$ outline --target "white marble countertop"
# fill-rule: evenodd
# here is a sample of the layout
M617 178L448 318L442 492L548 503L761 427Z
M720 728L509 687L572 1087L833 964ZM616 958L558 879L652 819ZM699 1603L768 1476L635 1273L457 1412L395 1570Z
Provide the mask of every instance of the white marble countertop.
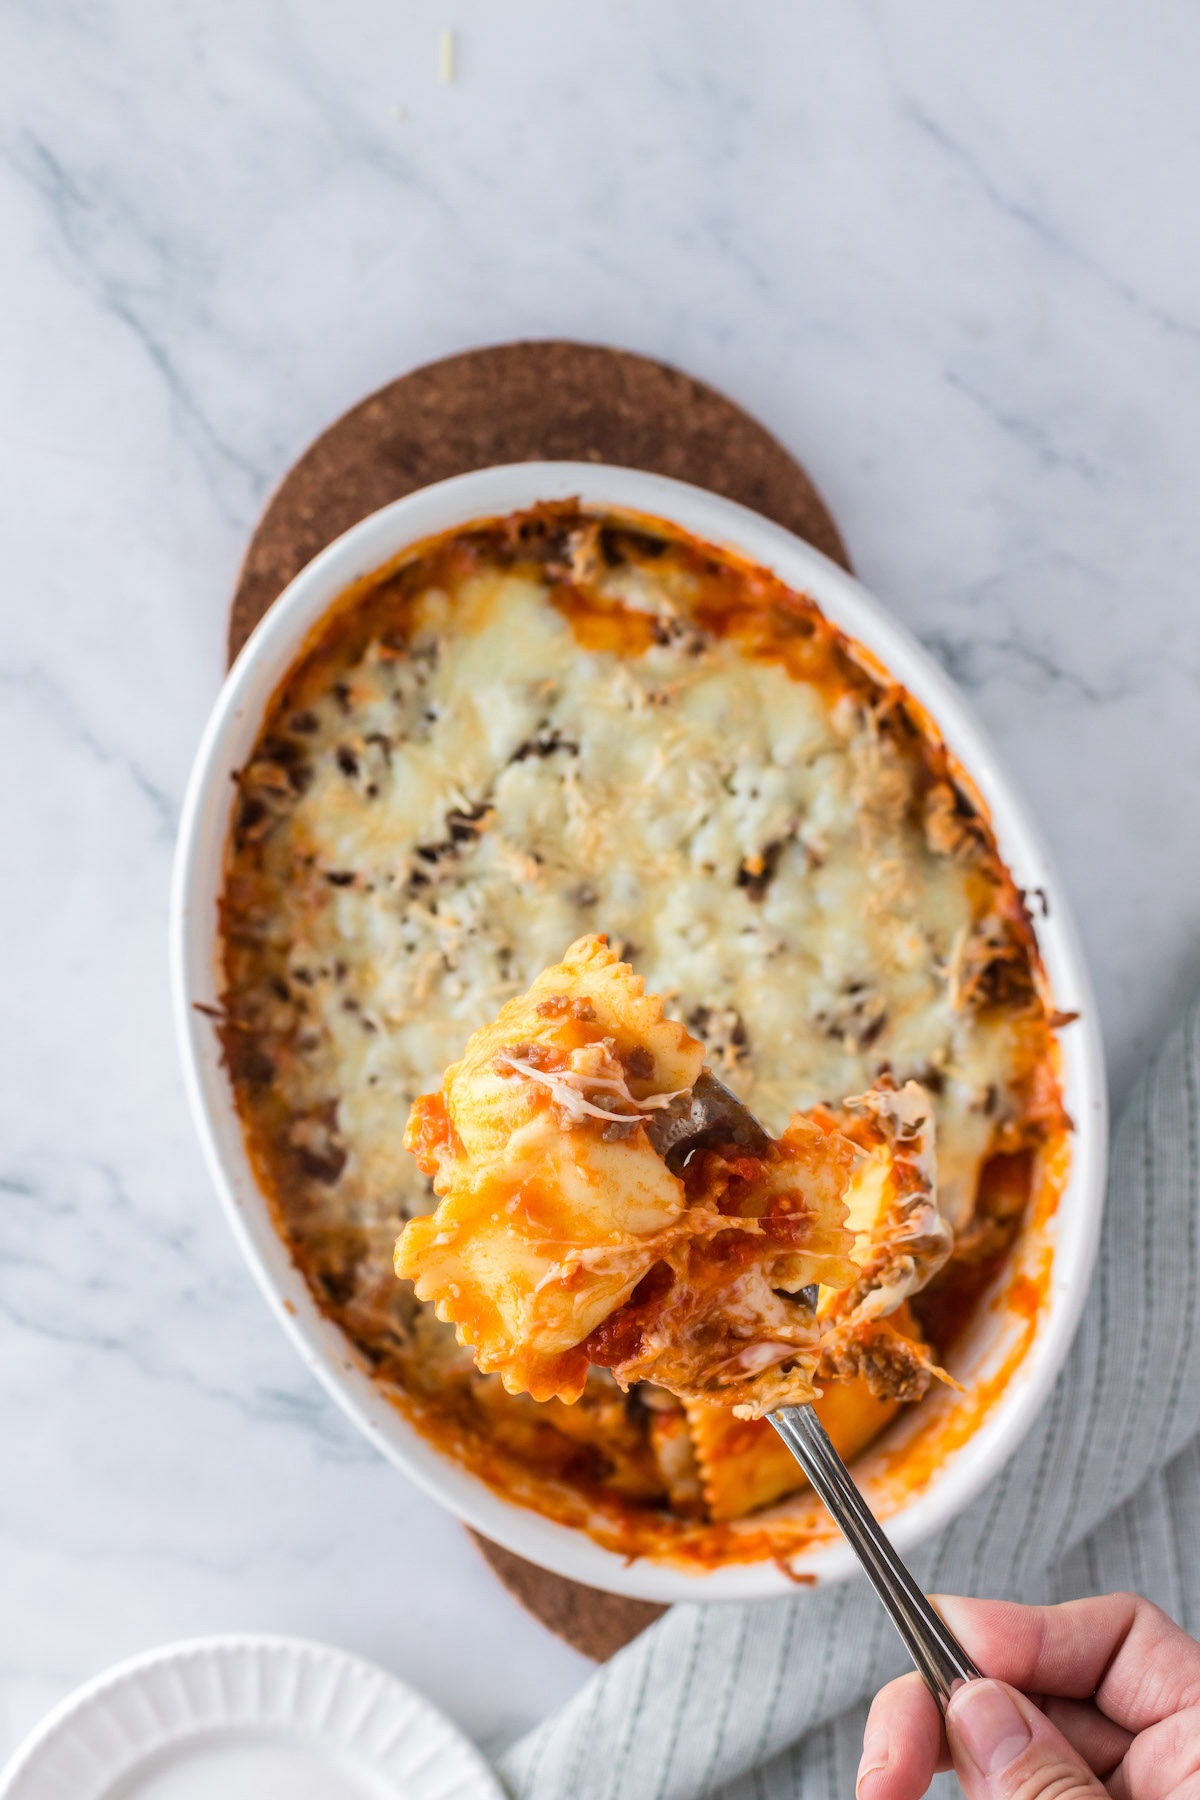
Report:
M1183 0L963 6L956 0L754 0L453 0L143 4L143 0L25 0L0 10L0 508L4 516L0 753L4 1028L0 1116L0 1755L64 1690L117 1657L184 1634L244 1628L312 1633L374 1656L421 1687L492 1745L571 1692L587 1669L501 1592L459 1528L376 1457L306 1375L252 1287L209 1190L184 1105L168 1010L164 933L173 832L192 751L220 678L226 600L251 523L275 479L326 421L404 368L469 345L525 335L569 335L628 346L677 362L755 410L811 468L842 524L858 569L964 683L1024 786L1061 864L1093 964L1118 1099L1200 967L1200 506L1200 243L1193 228L1200 164L1194 93L1200 14ZM437 79L443 29L456 32L455 80Z

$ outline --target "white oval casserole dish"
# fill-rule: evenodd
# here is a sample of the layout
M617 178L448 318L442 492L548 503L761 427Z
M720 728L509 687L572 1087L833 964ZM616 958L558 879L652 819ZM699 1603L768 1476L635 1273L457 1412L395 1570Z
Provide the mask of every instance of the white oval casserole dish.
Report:
M684 483L634 470L576 463L528 463L481 470L423 489L368 517L320 553L291 583L256 629L224 684L201 742L183 810L171 903L172 988L188 1094L209 1167L239 1243L275 1313L311 1369L379 1449L468 1524L515 1553L574 1580L650 1601L742 1599L792 1593L794 1579L842 1579L857 1568L847 1548L831 1536L791 1559L792 1579L772 1562L741 1562L699 1571L649 1560L628 1561L582 1533L511 1502L426 1440L375 1384L340 1329L321 1313L276 1228L252 1170L216 1033L196 1004L213 1006L220 993L218 911L236 772L249 757L268 704L315 624L347 587L425 539L536 503L578 497L586 507L658 518L765 567L818 604L829 620L870 652L924 707L986 804L1001 854L1020 888L1046 896L1037 938L1056 1007L1081 1016L1061 1037L1064 1100L1075 1126L1069 1176L1051 1222L1053 1259L1031 1346L974 1432L887 1518L889 1533L904 1552L950 1521L998 1473L1039 1411L1065 1359L1086 1293L1101 1222L1108 1123L1102 1053L1094 1004L1065 898L1033 826L960 692L907 631L850 575L792 534L742 506ZM1005 1324L999 1310L983 1308L971 1334L966 1374L993 1367Z

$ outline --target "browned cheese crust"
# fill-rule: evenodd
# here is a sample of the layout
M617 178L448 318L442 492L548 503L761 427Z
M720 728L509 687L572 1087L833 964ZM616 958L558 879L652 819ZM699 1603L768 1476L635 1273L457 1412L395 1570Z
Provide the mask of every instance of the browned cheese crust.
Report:
M808 601L765 572L653 522L594 518L565 503L478 525L417 549L345 595L313 634L273 699L238 785L221 913L224 986L218 1027L252 1159L277 1225L317 1299L379 1383L429 1436L501 1491L629 1552L721 1560L739 1494L716 1491L681 1403L644 1381L625 1395L605 1369L590 1370L577 1405L508 1393L392 1271L392 1246L406 1219L432 1210L433 1191L400 1146L412 1101L434 1089L475 1031L579 935L604 930L703 1046L706 1059L778 1135L795 1111L826 1118L879 1081L920 1083L935 1112L938 1199L950 1255L911 1297L911 1328L857 1314L822 1373L903 1400L916 1395L1006 1261L1065 1133L1054 1026L1028 909L999 857L984 807L918 705ZM742 1512L778 1492L776 1476L741 1484Z

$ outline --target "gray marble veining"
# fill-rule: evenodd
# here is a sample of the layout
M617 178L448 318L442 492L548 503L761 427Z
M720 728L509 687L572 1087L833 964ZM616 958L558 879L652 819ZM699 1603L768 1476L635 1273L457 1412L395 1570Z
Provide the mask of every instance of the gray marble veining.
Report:
M190 1632L248 1627L327 1635L408 1674L485 1741L507 1736L572 1689L584 1667L507 1601L456 1526L369 1451L305 1374L266 1313L217 1214L185 1114L166 1000L164 925L173 829L192 752L220 676L225 603L246 534L272 482L328 418L408 365L478 342L549 333L615 342L676 361L748 404L807 462L836 510L861 573L966 687L1031 801L1072 893L1097 982L1117 1096L1200 975L1200 610L1193 591L1200 541L1200 252L1191 223L1200 167L1192 91L1200 18L1183 0L1062 7L769 0L734 9L717 0L417 1L405 8L274 0L151 8L135 0L16 0L0 10L0 485L5 593L0 624L0 937L5 965L0 1116L0 1754L69 1686L117 1656ZM457 79L438 82L438 36L457 31Z

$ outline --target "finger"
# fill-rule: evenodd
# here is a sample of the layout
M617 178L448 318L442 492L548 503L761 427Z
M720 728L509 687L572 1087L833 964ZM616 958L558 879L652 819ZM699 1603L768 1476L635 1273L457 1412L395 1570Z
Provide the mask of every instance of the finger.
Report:
M1134 1734L1200 1701L1200 1646L1149 1601L1133 1594L1115 1594L1047 1607L1026 1607L1006 1602L937 1597L936 1605L982 1670L1025 1691L1080 1698L1091 1697L1108 1717Z
M1174 1786L1169 1790L1153 1789L1148 1800L1200 1800L1200 1774L1185 1779L1181 1785Z
M1173 1800L1188 1793L1190 1780L1200 1791L1200 1706L1184 1710L1148 1729L1133 1740L1122 1761L1109 1778L1110 1791L1116 1800Z
M1065 1698L1036 1696L1035 1702L1093 1771L1104 1780L1121 1762L1133 1741L1131 1734L1107 1718L1091 1702Z
M857 1800L920 1800L937 1770L950 1767L939 1711L922 1678L913 1672L890 1683L877 1694L869 1713L864 1733L864 1746L856 1788Z
M999 1681L978 1679L964 1684L952 1696L947 1711L946 1727L953 1763L967 1800L1094 1800L1109 1800L1105 1787L1057 1729L1026 1697Z

